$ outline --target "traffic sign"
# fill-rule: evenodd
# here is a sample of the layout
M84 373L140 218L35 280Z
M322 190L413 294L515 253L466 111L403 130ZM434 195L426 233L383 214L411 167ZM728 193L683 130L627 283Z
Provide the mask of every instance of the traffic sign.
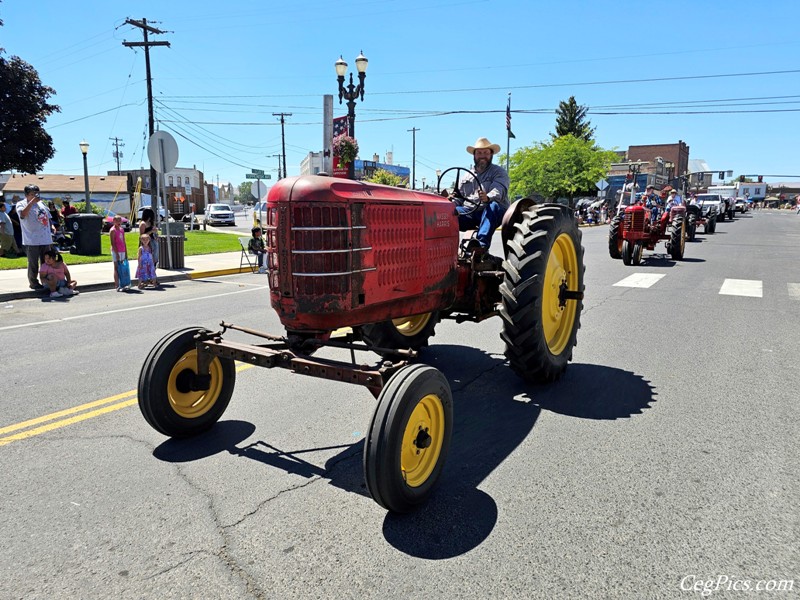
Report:
M267 191L266 184L260 181L256 181L251 187L251 193L259 202L263 198Z
M608 180L602 179L595 184L598 189L598 190L602 191L606 189L609 185L607 181Z
M150 136L147 147L148 157L152 167L159 173L166 173L174 169L177 164L179 155L177 143L172 135L165 131L156 131Z
M271 179L271 175L269 174L263 174L263 172L260 174L249 173L245 174L245 179Z
M263 171L265 170L255 169L251 169L251 173L262 176L263 177L265 172Z

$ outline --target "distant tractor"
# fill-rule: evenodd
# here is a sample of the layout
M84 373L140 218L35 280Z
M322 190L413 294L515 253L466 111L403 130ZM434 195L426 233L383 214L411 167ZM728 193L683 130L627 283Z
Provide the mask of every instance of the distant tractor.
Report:
M657 221L651 223L651 211L640 204L627 207L611 221L609 228L608 244L610 256L615 259L621 259L625 265L637 265L641 262L644 249L653 250L660 240L666 240L667 253L675 260L683 260L686 237L686 206L675 206L663 213Z
M572 358L583 304L584 268L581 234L570 208L556 204L536 204L528 198L517 201L506 211L501 228L504 259L482 269L484 255L473 239L460 240L458 217L452 202L442 195L322 176L284 178L271 188L261 222L266 234L270 302L286 332L274 335L223 322L217 332L194 326L169 333L151 350L141 370L138 389L139 406L145 419L155 430L172 437L195 436L212 427L224 412L232 396L236 375L235 361L268 368L281 367L298 374L365 386L378 400L365 437L363 463L367 488L374 500L389 511L408 512L428 498L442 473L453 429L453 400L448 380L434 367L413 363L441 319L478 322L499 315L510 368L528 382L552 382L560 377ZM373 352L381 357L374 367L356 359L355 352ZM223 338L227 330L256 337L253 343ZM334 360L329 356L332 349L346 350L349 360ZM331 334L346 327L353 333Z

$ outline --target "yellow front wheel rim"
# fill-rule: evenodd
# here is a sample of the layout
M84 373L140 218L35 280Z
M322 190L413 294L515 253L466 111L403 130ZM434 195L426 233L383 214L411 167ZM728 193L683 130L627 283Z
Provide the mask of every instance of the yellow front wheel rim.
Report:
M567 346L571 338L577 310L577 302L572 300L562 301L561 296L562 284L566 291L578 291L579 272L578 257L572 238L567 233L562 233L555 241L551 249L544 278L544 285L542 303L542 322L546 342L551 353L558 356Z
M420 333L425 327L431 319L431 313L426 313L424 314L400 318L391 320L393 324L400 334L407 337L412 337Z
M424 484L432 474L439 460L444 440L445 428L445 414L441 399L436 394L428 394L421 399L412 412L403 435L401 453L401 468L405 483L411 487L418 487Z
M209 411L219 398L223 383L222 366L218 358L214 358L209 366L210 382L209 390L192 391L189 386L192 375L197 373L197 349L192 349L184 354L174 365L169 375L167 389L170 405L176 414L184 418L190 419L200 417Z

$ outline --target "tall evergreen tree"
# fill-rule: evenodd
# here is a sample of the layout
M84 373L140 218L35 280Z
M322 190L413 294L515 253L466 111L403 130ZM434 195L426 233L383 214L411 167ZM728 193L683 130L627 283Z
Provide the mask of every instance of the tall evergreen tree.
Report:
M571 96L568 101L561 101L556 112L557 117L556 122L555 134L550 135L554 139L570 134L577 138L587 141L591 141L595 130L586 118L587 107L578 105L574 96Z

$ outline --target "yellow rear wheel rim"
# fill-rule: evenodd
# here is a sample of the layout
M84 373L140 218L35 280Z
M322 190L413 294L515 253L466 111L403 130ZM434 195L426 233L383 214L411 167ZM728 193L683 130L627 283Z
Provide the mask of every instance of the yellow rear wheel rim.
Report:
M542 304L542 321L544 334L548 348L552 354L557 355L564 351L571 338L577 310L577 300L568 300L562 305L560 298L561 286L565 283L567 291L578 291L579 272L578 257L576 249L572 239L568 234L562 233L555 241L551 249L545 274Z
M214 358L209 367L210 381L210 386L208 390L194 391L188 388L186 380L190 374L184 371L190 371L196 374L198 369L197 364L197 349L192 349L184 354L175 364L170 372L167 387L169 402L175 413L181 417L189 419L200 417L209 411L214 405L218 399L222 390L223 378L222 366L218 358Z
M427 481L433 472L439 460L444 440L445 426L445 414L441 399L436 394L428 394L421 399L412 412L403 435L401 453L401 468L405 482L411 487L419 487Z
M431 313L426 313L424 314L400 318L391 320L393 324L400 334L407 337L411 337L420 333L425 327L431 319Z

